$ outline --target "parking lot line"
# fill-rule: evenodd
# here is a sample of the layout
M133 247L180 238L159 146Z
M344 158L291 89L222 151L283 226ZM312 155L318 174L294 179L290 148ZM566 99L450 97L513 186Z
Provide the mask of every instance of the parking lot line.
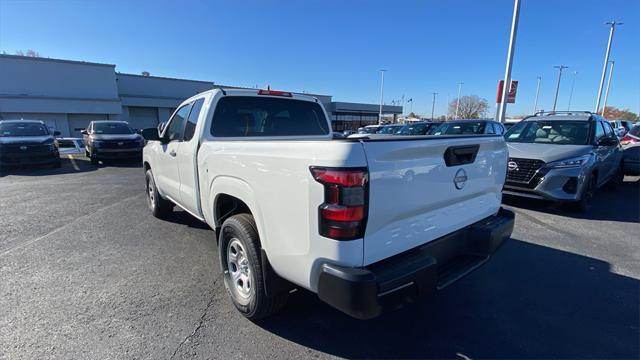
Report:
M69 154L67 155L70 160L72 165L76 171L80 171L80 169L76 162L75 161L75 160L71 154Z
M129 197L116 202L112 204L88 214L79 217L65 225L62 226L46 234L31 240L15 245L0 253L0 258L10 254L14 251L28 246L46 238L49 236L57 233L64 229L100 212L107 210L120 204L126 201L144 196L144 194L141 194Z

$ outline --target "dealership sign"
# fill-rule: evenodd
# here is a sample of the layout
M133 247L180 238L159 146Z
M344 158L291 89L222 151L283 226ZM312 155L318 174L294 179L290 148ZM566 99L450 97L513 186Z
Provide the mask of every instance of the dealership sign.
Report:
M518 84L518 80L512 80L510 84L509 93L508 91L506 103L515 103L516 96ZM497 95L496 99L496 103L501 103L503 87L504 87L504 80L500 80L498 83Z

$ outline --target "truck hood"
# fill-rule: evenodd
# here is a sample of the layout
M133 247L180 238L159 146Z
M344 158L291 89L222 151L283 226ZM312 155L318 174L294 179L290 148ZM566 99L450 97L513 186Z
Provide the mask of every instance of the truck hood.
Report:
M524 143L508 142L507 145L510 157L516 158L537 159L544 161L546 163L581 156L589 153L594 148L590 145L556 145L545 143Z
M95 140L134 140L139 139L142 137L138 134L94 134L90 137Z
M44 143L53 142L53 137L48 135L46 136L27 136L5 137L0 137L0 144L40 144Z

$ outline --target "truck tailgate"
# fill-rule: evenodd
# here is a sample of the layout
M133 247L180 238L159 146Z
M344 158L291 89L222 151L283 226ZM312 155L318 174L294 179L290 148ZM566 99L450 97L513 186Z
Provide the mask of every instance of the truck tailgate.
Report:
M364 240L364 266L418 246L457 230L496 213L500 209L502 187L505 181L508 152L502 136L443 137L438 137L368 140L362 140L369 168L369 210Z

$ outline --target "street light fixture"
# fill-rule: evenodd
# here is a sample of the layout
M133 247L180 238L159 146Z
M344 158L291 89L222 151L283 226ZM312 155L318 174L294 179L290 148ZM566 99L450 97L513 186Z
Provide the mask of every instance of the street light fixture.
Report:
M496 120L502 123L504 123L506 113L507 101L507 95L509 91L511 82L511 73L516 40L520 8L520 0L514 0L514 7L511 31L506 64L505 73L501 99L498 109Z
M576 78L578 72L577 71L573 71L572 84L569 99L567 109L567 111L571 111L570 110L572 99L573 94L575 86ZM606 104L606 101L605 102Z
M622 22L611 21L604 24L610 25L610 32L607 47L605 54L605 58L599 87L597 100L596 103L595 112L598 113L600 109L600 103L605 79L607 70L607 65L608 65L611 47L616 25L623 25Z
M536 91L534 103L533 113L534 115L537 111L537 108L539 96L540 87L541 81L541 77L539 76L535 79L537 79L537 82Z
M458 119L458 113L460 100L461 92L462 85L465 83L461 81L461 82L458 83L458 90L456 103L455 118L456 119Z
M557 102L559 91L562 73L563 69L568 68L568 66L560 65L556 66L553 67L559 69L558 77L557 82L556 91L553 104L552 111L555 111L556 109Z
M606 110L606 106L608 98L613 75L615 60L611 60L610 63L610 68L609 75L606 92L605 93L604 101L602 109L602 115L604 116Z
M434 118L434 114L435 106L436 95L440 93L435 92L431 93L433 94L432 108L431 115L431 119L433 122Z
M379 114L379 124L382 124L382 110L383 104L384 84L384 73L388 70L382 69L380 70L381 76L381 80L380 95Z

